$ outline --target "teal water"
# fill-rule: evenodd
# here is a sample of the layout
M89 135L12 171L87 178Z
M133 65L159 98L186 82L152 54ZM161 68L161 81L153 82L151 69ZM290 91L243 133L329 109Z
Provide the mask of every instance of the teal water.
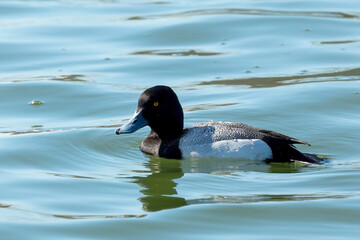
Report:
M178 239L360 239L360 136L360 2L355 0L335 1L244 0L238 1L124 1L108 0L0 1L0 239L146 239L151 238ZM147 127L131 135L115 136L114 131L131 117L136 107L138 97L144 89L157 84L167 84L176 91L185 111L185 126L210 120L241 122L280 132L311 143L312 147L298 146L301 151L328 155L331 161L321 166L303 166L296 164L269 164L233 159L187 159L180 161L158 158L143 154L137 147L150 131Z

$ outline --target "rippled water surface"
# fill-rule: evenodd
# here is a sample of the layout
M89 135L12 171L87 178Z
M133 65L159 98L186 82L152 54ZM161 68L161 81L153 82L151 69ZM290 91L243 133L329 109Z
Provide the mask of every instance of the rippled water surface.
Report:
M8 1L0 1L0 232L3 239L143 239L149 238L176 239L359 239L360 233L360 11L360 2L356 0L334 1L279 0L203 1L134 1L110 0ZM185 111L185 126L210 120L242 122L289 135L311 143L312 147L298 146L301 151L323 154L331 158L327 164L316 166L303 166L299 164L268 164L237 159L186 159L181 161L158 158L143 154L137 147L150 131L147 127L131 135L115 136L114 131L131 117L136 107L138 97L143 90L157 84L167 84L176 91Z

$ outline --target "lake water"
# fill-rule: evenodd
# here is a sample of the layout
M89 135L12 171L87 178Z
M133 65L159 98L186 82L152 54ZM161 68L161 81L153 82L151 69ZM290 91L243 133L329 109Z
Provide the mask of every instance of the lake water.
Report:
M0 1L0 239L274 239L360 239L360 1L354 0L274 0L142 1L110 0ZM117 136L113 132L131 117L136 107L138 97L146 88L160 84L169 85L176 91L185 111L185 127L210 120L241 122L280 132L311 143L312 147L298 146L301 151L326 155L331 159L325 165L303 166L296 164L268 164L237 159L186 159L181 161L158 158L143 154L137 147L150 131L145 128L133 134Z

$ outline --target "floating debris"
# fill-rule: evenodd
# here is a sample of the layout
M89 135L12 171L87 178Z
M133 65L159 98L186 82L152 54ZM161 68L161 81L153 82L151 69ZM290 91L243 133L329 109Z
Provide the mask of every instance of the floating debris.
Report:
M36 106L38 105L42 105L44 103L42 101L38 100L33 100L28 104Z

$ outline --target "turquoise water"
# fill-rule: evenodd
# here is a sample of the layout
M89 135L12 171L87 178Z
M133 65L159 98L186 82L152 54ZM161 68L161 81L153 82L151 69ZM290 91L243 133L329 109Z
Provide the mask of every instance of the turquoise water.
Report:
M306 239L360 239L360 136L360 2L355 0L335 1L244 0L240 1L118 1L114 0L44 1L0 1L0 196L0 239L146 239L151 238L178 239ZM136 107L138 97L144 89L157 84L167 84L176 91L185 111L185 126L210 120L241 122L280 132L311 143L312 147L298 146L301 151L328 155L330 162L319 166L304 166L293 164L268 164L237 159L187 159L180 161L158 158L143 154L137 147L150 131L147 127L131 135L115 136L114 131L131 117Z

